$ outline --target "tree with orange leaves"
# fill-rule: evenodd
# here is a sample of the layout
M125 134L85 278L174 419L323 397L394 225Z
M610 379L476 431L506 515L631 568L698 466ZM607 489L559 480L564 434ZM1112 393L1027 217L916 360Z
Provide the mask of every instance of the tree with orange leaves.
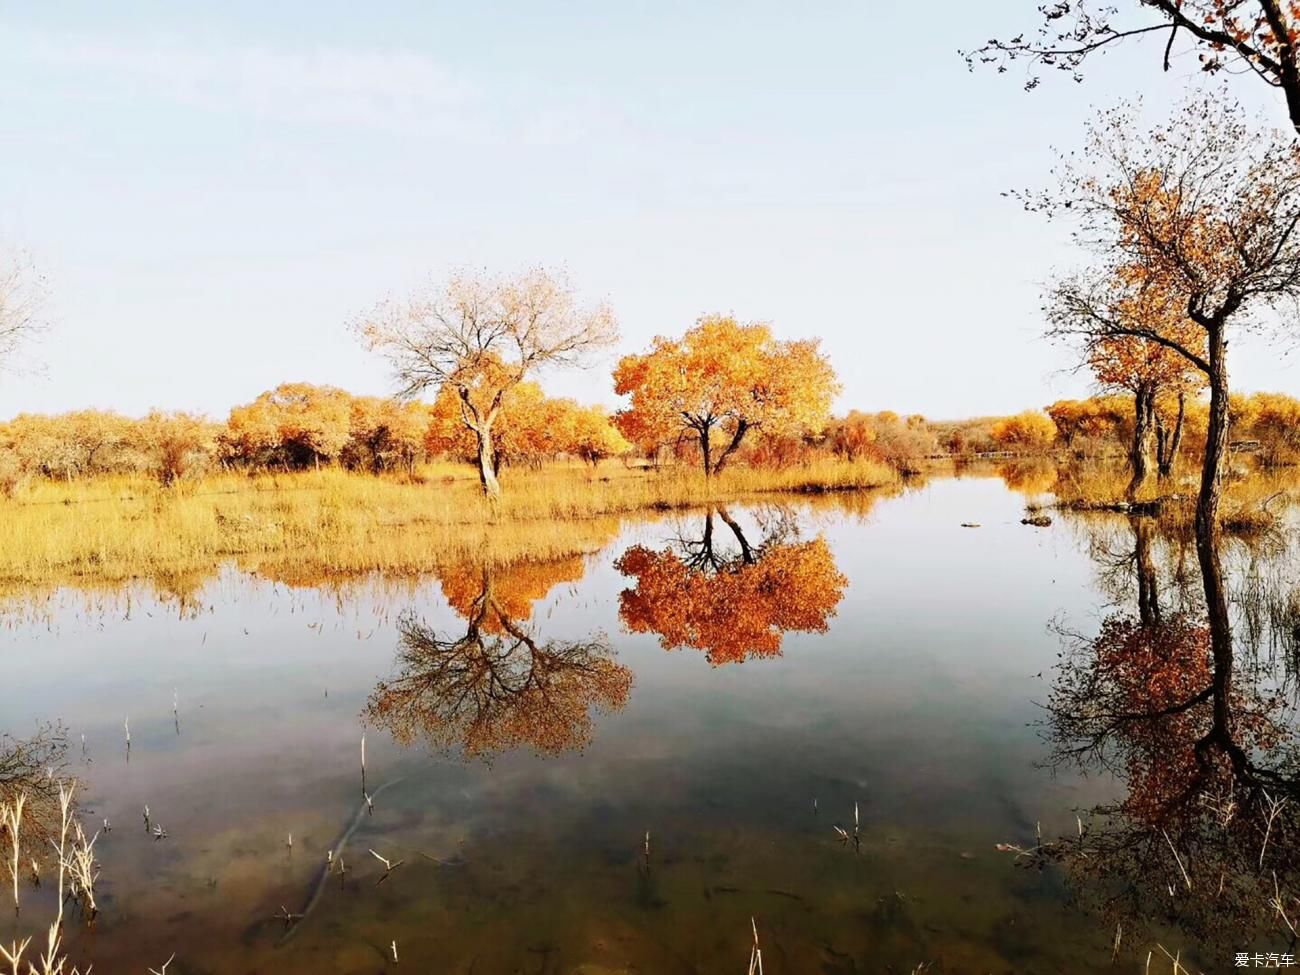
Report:
M627 453L631 447L613 424L611 418L600 407L584 407L570 399L548 397L537 383L525 381L516 385L503 397L499 420L500 432L493 438L491 464L493 475L499 475L503 464L536 468L546 460L567 454L593 464L602 459ZM471 431L461 422L459 396L445 386L432 404L425 442L428 452L467 458L477 463L477 442Z
M260 466L283 466L287 468L319 467L322 461L328 463L338 459L349 439L353 399L341 389L304 383L285 383L259 395L252 403L232 408L223 437L223 446L230 460Z
M606 410L599 406L583 406L566 399L562 416L564 451L595 467L602 460L627 454L632 450L632 445L619 430Z
M1082 342L1087 347L1101 339L1132 338L1170 350L1204 375L1210 393L1206 437L1195 517L1195 536L1215 654L1231 653L1231 623L1218 548L1219 512L1229 444L1229 336L1261 324L1267 312L1278 312L1295 328L1294 307L1300 296L1300 147L1250 127L1239 107L1204 98L1190 100L1171 122L1146 131L1132 105L1108 112L1090 127L1087 153L1061 160L1055 190L1025 198L1027 205L1051 215L1066 214L1077 222L1076 239L1094 253L1093 267L1056 285L1048 301L1050 334ZM1167 319L1126 313L1124 301L1117 301L1117 287L1125 301L1139 301L1150 294L1183 310L1195 341L1167 331Z
M1079 449L1079 442L1099 440L1115 436L1125 429L1125 424L1132 411L1125 405L1122 397L1109 395L1079 400L1061 400L1050 405L1044 410L1056 426L1061 444L1068 449Z
M612 343L618 334L615 319L606 304L581 309L572 288L563 278L538 269L510 279L455 276L443 288L420 294L404 302L385 301L351 326L370 348L380 351L390 360L402 396L411 396L430 389L453 391L461 423L473 436L483 494L494 499L501 493L495 469L497 453L494 443L507 396L530 375L547 366L576 364L593 351Z
M1023 452L1045 451L1050 448L1056 439L1058 431L1052 418L1041 411L1029 410L1015 415L998 419L990 426L990 436L1001 448Z
M1120 925L1126 941L1138 941L1172 923L1202 945L1220 950L1239 939L1242 931L1271 927L1277 920L1276 903L1300 881L1299 818L1292 802L1299 791L1300 743L1287 713L1287 698L1261 660L1237 670L1231 652L1214 647L1210 625L1195 612L1181 607L1170 613L1161 608L1153 519L1132 518L1134 549L1124 558L1102 545L1104 573L1137 571L1138 615L1117 612L1104 619L1096 636L1070 635L1048 699L1045 730L1054 747L1053 762L1111 774L1122 787L1117 800L1094 808L1060 840L1041 842L1030 851L1008 846L1025 866L1059 862L1076 894L1097 898L1109 925ZM1176 582L1179 568L1169 564L1164 572Z
M1259 441L1262 462L1268 465L1295 463L1300 456L1300 400L1285 394L1260 392L1249 396L1233 398L1231 409L1233 425Z
M192 471L199 470L212 459L220 427L202 416L183 412L166 412L155 410L134 425L133 434L136 447L145 460L148 468L162 484L170 486L179 481Z
M416 461L423 455L425 437L430 421L430 409L426 404L375 397L352 397L350 401L348 439L340 456L349 468L362 468L376 473L399 468L413 473Z
M1007 40L992 39L978 49L963 53L969 66L989 63L1002 73L1014 59L1068 73L1077 81L1088 58L1129 39L1156 37L1163 41L1163 69L1170 71L1173 56L1187 46L1197 54L1202 72L1253 75L1283 92L1291 124L1300 133L1300 5L1288 0L1126 0L1121 6L1112 0L1058 0L1038 6L1043 20L1036 33L1021 33ZM1027 90L1039 86L1039 75L1031 73L1026 82Z
M631 406L615 418L626 439L639 445L668 443L685 435L698 441L706 477L719 473L750 431L778 434L819 430L828 420L831 402L838 389L834 371L814 340L777 341L766 323L740 324L732 316L710 315L704 317L678 341L658 336L647 353L623 357L614 371L616 393L631 396ZM714 448L722 448L714 461Z
M751 545L738 523L721 507L706 513L702 536L659 551L635 545L616 562L616 569L637 581L635 587L620 593L619 617L630 632L656 634L665 650L689 645L703 651L713 666L779 654L786 631L824 632L844 592L847 580L837 569L826 540L786 541L784 524L757 546ZM715 537L715 516L731 533L739 549L726 550Z
M1169 477L1182 442L1187 396L1204 386L1205 379L1190 359L1165 343L1155 342L1135 333L1147 332L1158 335L1183 348L1204 353L1205 332L1187 316L1181 296L1144 278L1142 267L1121 268L1115 296L1107 312L1113 321L1131 326L1130 331L1105 330L1087 337L1084 352L1095 379L1106 390L1123 390L1132 396L1134 424L1129 456L1132 475L1126 493L1129 500L1135 500L1148 478L1154 437L1158 475L1162 479ZM1178 406L1172 427L1160 407L1173 398Z
M399 742L408 743L422 737L439 747L459 746L467 755L488 758L511 748L529 746L546 755L583 747L591 738L594 710L619 710L628 700L632 682L631 670L618 663L606 638L598 635L586 641L542 641L530 618L533 604L558 583L579 578L584 568L581 557L545 563L523 562L501 567L462 564L440 574L449 605L465 622L465 633L443 636L410 613L400 619L399 674L380 683L368 701L367 718L388 729Z

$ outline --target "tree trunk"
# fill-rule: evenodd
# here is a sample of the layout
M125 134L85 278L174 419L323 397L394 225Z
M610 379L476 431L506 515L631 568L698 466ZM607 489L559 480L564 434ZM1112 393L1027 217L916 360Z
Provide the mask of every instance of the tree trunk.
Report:
M1195 530L1198 559L1201 568L1215 669L1216 691L1214 698L1214 727L1226 729L1229 721L1227 688L1230 687L1233 658L1231 624L1218 547L1219 533L1218 516L1229 435L1229 383L1222 323L1218 322L1207 328L1210 395L1209 419L1201 483L1196 509Z
M1155 530L1154 520L1146 517L1136 516L1130 518L1130 523L1135 535L1135 560L1138 588L1139 618L1142 625L1148 627L1161 623L1161 616L1157 570L1152 551L1152 543Z
M754 553L738 523L730 517L725 508L721 507L717 509L720 519L731 529L741 548L743 563L752 565L756 561Z
M739 446L750 426L748 422L742 419L738 422L737 427L732 439L723 453L719 458L714 468L714 473L720 473L728 459Z
M494 501L500 497L501 491L495 468L495 453L493 446L490 427L485 426L475 429L478 449L478 465L481 485L484 496Z
M1151 435L1151 422L1154 410L1154 394L1145 389L1141 389L1134 394L1134 415L1135 425L1130 454L1132 477L1126 491L1126 496L1129 501L1134 501L1147 480L1149 471L1149 455Z
M706 478L711 477L714 472L711 457L710 428L706 426L700 430L699 434L701 447L704 471Z
M1178 395L1178 409L1174 428L1171 435L1167 439L1161 438L1163 442L1159 445L1157 461L1158 465L1158 478L1163 480L1171 477L1180 448L1183 435L1186 409L1186 396L1185 392L1180 391Z
M1218 514L1223 478L1227 460L1229 436L1229 380L1226 359L1226 344L1223 339L1222 326L1209 330L1209 372L1210 398L1208 424L1202 476L1196 512L1196 532L1199 545L1202 540L1212 541L1218 536Z

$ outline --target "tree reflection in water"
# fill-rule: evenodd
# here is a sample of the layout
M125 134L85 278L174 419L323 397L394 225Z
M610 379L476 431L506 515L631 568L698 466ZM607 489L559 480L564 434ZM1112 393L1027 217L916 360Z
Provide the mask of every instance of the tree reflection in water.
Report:
M46 724L38 727L30 738L20 738L0 733L0 808L11 805L21 796L24 802L22 825L23 843L33 851L33 855L42 857L49 852L52 839L56 838L59 821L59 789L67 764L67 732L61 724Z
M1243 640L1225 652L1214 645L1204 611L1184 592L1172 601L1162 597L1153 521L1133 519L1130 558L1139 612L1108 615L1093 638L1071 635L1046 708L1055 761L1113 773L1125 789L1118 801L1090 810L1077 835L1038 847L1028 860L1060 862L1081 901L1098 906L1111 924L1155 936L1161 929L1174 925L1208 952L1240 950L1258 939L1293 945L1300 920L1300 745L1294 730L1292 667L1273 667ZM1199 563L1221 573L1219 557ZM1177 562L1165 576L1176 581L1182 579ZM1219 578L1206 591L1224 588Z
M397 675L380 683L368 701L367 718L388 729L397 741L408 744L422 738L439 747L460 747L466 755L487 758L516 747L531 747L546 755L583 747L591 739L594 710L617 710L627 702L632 682L631 670L617 663L607 638L598 634L585 641L543 640L530 620L532 604L558 583L581 577L583 560L577 558L548 563L518 563L506 567L460 566L439 576L450 606L464 619L464 631L442 635L409 611L400 618Z
M706 512L700 537L679 538L674 545L658 550L634 545L616 563L617 570L636 580L636 586L620 593L620 619L631 633L657 633L665 650L688 646L703 650L711 664L716 665L779 655L786 631L824 632L844 593L847 580L836 568L832 553L823 538L800 542L793 521L783 514L767 527L760 544L752 544L724 507ZM725 547L716 536L715 518L728 530L737 547Z

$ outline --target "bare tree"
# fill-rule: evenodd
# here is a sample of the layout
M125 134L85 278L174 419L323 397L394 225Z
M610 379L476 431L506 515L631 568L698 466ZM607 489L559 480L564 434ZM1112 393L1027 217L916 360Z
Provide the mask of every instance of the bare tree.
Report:
M0 368L7 367L20 346L43 328L41 313L46 295L45 279L39 274L26 256L20 254L8 257L0 257Z
M1047 302L1052 334L1082 339L1084 343L1132 337L1172 350L1205 375L1210 392L1209 425L1196 513L1196 534L1216 652L1230 641L1230 629L1217 559L1218 514L1229 434L1229 376L1227 355L1230 333L1261 326L1269 313L1280 313L1294 329L1300 292L1300 151L1292 141L1252 129L1235 103L1209 96L1190 101L1171 121L1148 132L1139 127L1131 104L1106 113L1091 125L1086 151L1062 160L1055 190L1025 199L1029 207L1053 214L1070 213L1078 222L1075 238L1095 255L1093 268L1058 283ZM1132 301L1151 291L1176 297L1194 326L1194 344L1155 324L1165 318L1118 315L1117 291Z
M401 301L385 301L350 326L370 347L383 353L390 362L402 397L450 385L458 395L463 423L476 437L479 474L484 494L493 499L501 493L494 469L493 431L507 395L530 374L544 367L580 364L592 351L615 342L618 326L608 305L580 308L566 279L539 268L511 278L475 277L460 273L443 286Z
M1252 74L1284 94L1291 123L1300 133L1300 66L1297 61L1297 47L1300 42L1300 14L1294 4L1273 0L1059 0L1038 5L1041 22L1036 30L1005 39L990 39L982 47L962 53L969 65L988 64L1005 73L1011 61L1022 60L1030 66L1026 89L1038 87L1040 66L1064 72L1081 81L1083 66L1091 57L1123 42L1135 39L1157 39L1162 42L1164 71L1168 71L1177 49L1187 42L1198 56L1201 69L1207 73Z

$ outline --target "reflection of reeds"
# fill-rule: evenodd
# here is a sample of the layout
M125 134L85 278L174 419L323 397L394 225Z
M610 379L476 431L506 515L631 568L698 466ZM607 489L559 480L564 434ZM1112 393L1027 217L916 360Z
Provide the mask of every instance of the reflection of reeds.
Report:
M1172 964L1172 970L1171 975L1192 975L1191 971L1184 966L1181 962L1181 950L1176 954L1172 954L1160 944L1157 944L1157 949L1162 952L1165 956ZM1148 957L1148 969L1149 971L1150 954Z
M1294 470L1250 467L1231 471L1224 482L1219 524L1227 534L1244 537L1254 537L1270 533L1280 525L1286 507L1300 499L1300 485ZM1126 465L1100 461L1063 464L1057 471L1058 480L1053 490L1057 507L1080 510L1105 509L1125 504L1129 473ZM1194 519L1197 486L1189 464L1181 479L1162 481L1152 478L1138 500L1154 503L1162 528L1191 534Z
M392 861L382 856L372 849L368 851L380 862L384 865L385 869L383 874L376 883L377 886L385 882L394 870L404 864L404 859Z

